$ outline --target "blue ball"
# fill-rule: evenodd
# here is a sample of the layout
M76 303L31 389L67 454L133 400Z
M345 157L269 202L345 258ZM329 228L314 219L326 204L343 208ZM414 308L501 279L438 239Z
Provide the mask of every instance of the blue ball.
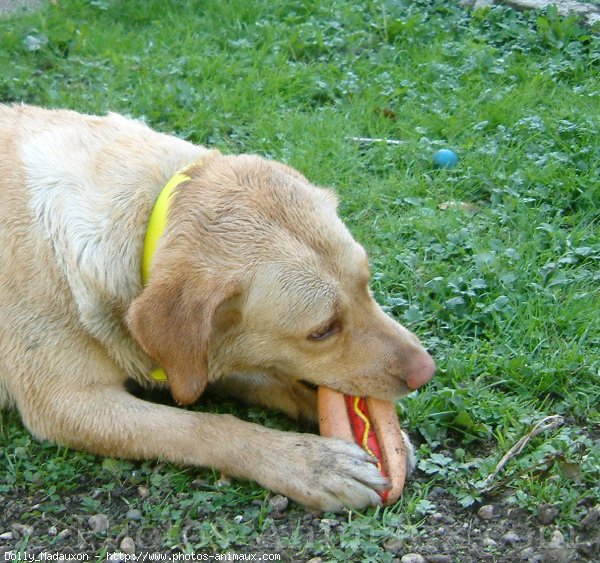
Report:
M459 160L458 156L451 150L447 149L442 149L434 152L433 159L436 167L446 169L455 167L458 164Z

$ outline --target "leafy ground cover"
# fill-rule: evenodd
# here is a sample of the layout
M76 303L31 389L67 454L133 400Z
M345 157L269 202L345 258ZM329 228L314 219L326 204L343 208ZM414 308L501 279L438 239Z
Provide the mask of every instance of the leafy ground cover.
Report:
M284 561L394 561L413 551L432 561L596 561L600 559L600 323L599 306L600 38L571 19L560 19L554 11L520 14L500 6L469 12L450 2L242 0L228 2L63 0L55 6L0 20L0 102L24 102L94 113L116 111L145 119L152 127L229 152L255 152L291 163L317 183L334 187L340 195L342 217L371 254L374 294L392 315L421 336L440 366L434 382L398 405L402 422L419 446L419 469L396 507L335 515L314 515L250 483L230 483L207 470L97 458L32 440L14 413L0 413L0 551L85 553L103 558L120 547L158 553L278 553ZM296 429L280 415L209 401L197 407L235 415L279 428ZM553 413L562 416L563 424L536 436L489 482L501 457L538 422ZM442 146L455 150L461 161L453 170L435 169L431 155ZM389 138L403 144L355 142L351 137Z

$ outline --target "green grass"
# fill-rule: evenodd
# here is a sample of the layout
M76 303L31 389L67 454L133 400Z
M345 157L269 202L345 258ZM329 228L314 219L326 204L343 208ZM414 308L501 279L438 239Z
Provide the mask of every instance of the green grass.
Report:
M434 485L446 487L463 507L482 501L481 483L503 455L537 420L556 412L566 417L563 428L537 437L499 476L494 494L535 514L540 502L558 505L560 525L577 524L584 507L600 502L600 294L599 177L600 167L600 37L553 12L522 14L500 7L467 13L450 2L257 1L206 2L174 1L61 0L60 4L37 13L0 20L0 101L30 103L96 113L115 111L142 118L158 129L230 152L255 152L293 164L316 183L332 186L340 193L342 217L370 253L375 295L391 314L419 335L436 358L439 368L435 381L400 404L403 424L420 444L421 479L412 482L397 507L344 516L330 535L326 523L309 539L301 528L303 511L295 507L286 514L287 536L273 537L273 518L265 491L250 483L219 487L212 472L123 462L110 462L32 441L14 415L2 414L0 493L45 498L29 518L54 518L75 528L108 503L124 511L140 505L158 546L182 545L182 549L235 549L261 541L299 559L326 554L335 559L392 560L381 544L401 529L416 534L425 515L436 507L426 496ZM439 147L452 147L462 160L454 170L435 170L431 155ZM355 143L349 136L381 137L406 141L400 146ZM287 424L278 417L238 410L238 414L275 425ZM144 503L134 495L137 485L148 486L151 500ZM40 49L28 51L26 36L37 38ZM126 523L110 530L113 538L125 533Z

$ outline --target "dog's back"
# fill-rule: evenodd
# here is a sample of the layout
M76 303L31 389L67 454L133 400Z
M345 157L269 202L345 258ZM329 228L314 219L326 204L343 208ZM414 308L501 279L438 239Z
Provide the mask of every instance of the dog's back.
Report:
M110 349L108 338L114 341L114 355L131 364L142 363L139 352L113 312L140 291L139 253L149 209L162 185L178 167L196 159L199 148L176 138L155 132L142 123L114 114L102 117L84 115L68 110L48 110L27 106L0 106L0 304L0 407L7 405L26 385L24 380L34 371L45 373L43 366L33 371L28 360L33 348L69 331L82 331L98 339ZM119 254L120 261L105 261Z

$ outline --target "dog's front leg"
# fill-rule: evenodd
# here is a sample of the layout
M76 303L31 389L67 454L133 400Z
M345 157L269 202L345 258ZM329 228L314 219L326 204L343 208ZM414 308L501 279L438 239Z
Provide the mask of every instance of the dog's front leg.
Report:
M317 395L316 390L298 381L287 381L283 378L279 379L264 373L246 373L223 377L209 385L209 391L221 396L229 397L249 405L257 405L267 409L278 410L284 413L293 419L311 426L316 427L318 422L317 403Z
M314 435L279 431L242 421L232 416L196 412L147 402L130 395L122 387L120 371L106 356L91 358L87 349L88 362L81 361L80 357L69 365L49 365L45 372L35 377L28 371L27 381L14 396L25 424L36 437L99 455L132 459L160 459L183 465L210 467L235 477L254 480L267 488L285 495L312 508L324 510L338 510L345 506L359 508L379 503L378 491L386 484L370 458L357 446L340 440L324 438ZM74 372L75 367L82 370L79 375Z

